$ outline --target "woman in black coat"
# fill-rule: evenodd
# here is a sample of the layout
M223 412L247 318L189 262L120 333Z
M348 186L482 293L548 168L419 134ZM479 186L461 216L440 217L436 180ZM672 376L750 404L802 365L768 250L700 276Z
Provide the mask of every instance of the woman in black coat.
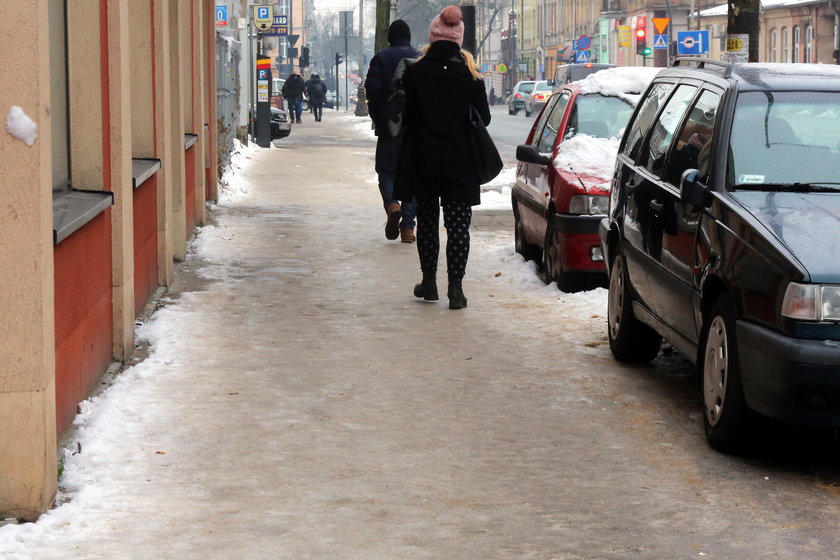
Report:
M405 135L400 155L395 187L398 199L404 200L414 196L417 201L417 244L423 279L415 288L414 295L429 301L438 300L436 277L439 248L439 216L442 203L447 239L446 249L449 309L459 309L467 306L462 286L470 245L469 229L472 215L471 206L480 204L480 188L471 147L468 117L470 106L475 106L486 126L490 121L490 114L483 80L469 54L461 51L464 28L460 8L448 5L431 23L429 35L430 46L424 56L405 70L403 82L406 93L404 117Z

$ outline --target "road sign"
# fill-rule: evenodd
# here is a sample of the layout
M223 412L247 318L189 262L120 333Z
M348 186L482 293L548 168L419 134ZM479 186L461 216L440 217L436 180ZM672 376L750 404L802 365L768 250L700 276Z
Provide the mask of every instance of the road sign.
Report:
M504 63L500 63L497 67L497 72L501 74L507 73L508 69L506 65Z
M668 49L668 39L667 35L654 35L654 49Z
M273 21L272 10L272 6L268 5L263 6L254 6L254 23L257 29L261 31L267 31L272 25Z
M581 35L577 40L578 44L578 50L588 50L591 45L591 40L589 36L585 35Z
M665 31L670 21L670 18L651 18L652 23L653 23L658 34L661 35L665 34Z
M227 14L227 5L219 5L215 7L215 14L216 26L224 27L228 25Z
M628 47L632 46L632 38L631 27L628 25L623 25L618 27L618 31L619 47Z
M575 62L580 63L585 63L589 62L589 52L588 50L584 50L582 51L577 51L575 54Z
M700 55L708 52L709 46L709 31L679 31L677 39L677 55Z

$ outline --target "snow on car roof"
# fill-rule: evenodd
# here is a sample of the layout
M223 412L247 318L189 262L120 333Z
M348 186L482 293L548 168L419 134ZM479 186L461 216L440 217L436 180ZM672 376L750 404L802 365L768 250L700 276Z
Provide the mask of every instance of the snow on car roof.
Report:
M614 67L598 71L574 83L580 87L580 92L585 94L596 93L603 95L619 97L636 104L640 96L645 90L654 77L663 68L653 67Z

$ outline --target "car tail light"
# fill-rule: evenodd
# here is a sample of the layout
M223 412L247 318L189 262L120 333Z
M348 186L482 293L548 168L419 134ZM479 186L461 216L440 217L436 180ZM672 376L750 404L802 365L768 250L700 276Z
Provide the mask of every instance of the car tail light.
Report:
M520 98L523 96L519 93L516 93L515 96L516 98Z
M830 286L814 284L808 284L790 283L787 287L782 305L781 315L792 319L814 321L840 321L840 286Z
M545 96L542 94L536 94L535 96L534 94L534 99L537 100L541 100L545 99Z

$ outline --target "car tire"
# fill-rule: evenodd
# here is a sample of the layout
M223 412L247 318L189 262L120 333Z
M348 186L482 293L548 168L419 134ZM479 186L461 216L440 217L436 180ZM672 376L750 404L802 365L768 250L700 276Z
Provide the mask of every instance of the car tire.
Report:
M632 302L623 255L619 252L613 261L610 275L608 299L608 339L611 352L617 360L625 362L646 362L655 358L659 351L662 341L661 336L648 326L640 322L634 315L632 307Z
M737 453L743 450L748 442L752 440L757 414L750 410L746 404L741 379L733 308L727 295L718 298L705 319L701 340L699 367L703 395L705 432L709 443L714 449L729 453Z
M556 230L553 224L549 222L543 247L543 266L546 278L550 282L555 282L559 290L565 292L572 292L579 289L574 275L563 268L559 245L557 242Z
M527 107L523 110L525 110L525 115L526 117L530 117L532 113L532 112L527 109Z
M540 247L536 245L527 242L524 233L517 202L513 200L514 226L514 231L515 251L523 257L527 261L541 262L542 258L542 251Z
M515 115L515 111L509 104L508 109L508 114L511 115Z

